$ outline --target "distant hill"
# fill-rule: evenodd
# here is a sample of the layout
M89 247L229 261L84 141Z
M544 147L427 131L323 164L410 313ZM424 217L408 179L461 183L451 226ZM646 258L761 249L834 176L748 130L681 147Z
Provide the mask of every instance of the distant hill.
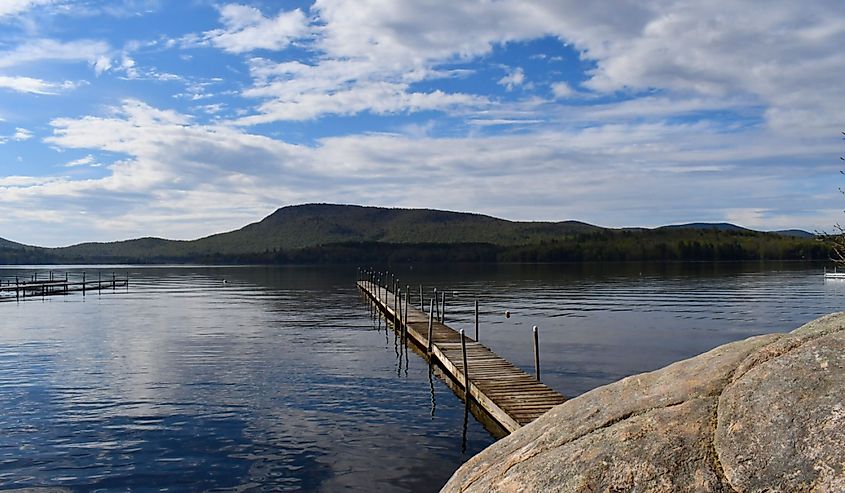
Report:
M1 238L0 239L0 249L15 250L20 250L26 248L26 246L22 244L11 241Z
M326 204L306 204L281 208L260 221L236 230L189 241L180 241L149 237L117 242L86 243L60 248L38 248L0 239L0 263L33 263L42 262L87 263L103 262L130 263L194 262L201 263L291 263L414 261L567 261L604 260L709 260L826 258L827 252L823 246L798 231L776 234L758 232L727 223L693 223L655 228L608 229L577 221L547 222L510 221L479 214L423 209L405 209Z
M818 235L802 230L794 229L787 230L783 230L773 231L771 232L780 235L793 237L800 238L814 238Z
M664 226L656 229L684 229L707 230L730 231L754 231L729 223L686 223L688 224L670 225Z
M52 250L59 256L76 259L125 257L141 259L151 257L174 260L183 257L250 255L317 247L333 244L363 242L402 244L427 244L482 243L500 246L527 244L575 234L597 231L603 228L575 221L555 222L513 222L484 215L423 209L397 209L349 205L308 204L280 208L262 220L234 231L217 234L191 241L179 241L151 238L105 243L86 243Z
M684 224L663 226L657 229L684 229L707 230L732 231L741 231L752 232L753 230L729 223L708 223L698 222ZM813 238L817 235L806 231L797 229L771 231L770 233L799 238Z

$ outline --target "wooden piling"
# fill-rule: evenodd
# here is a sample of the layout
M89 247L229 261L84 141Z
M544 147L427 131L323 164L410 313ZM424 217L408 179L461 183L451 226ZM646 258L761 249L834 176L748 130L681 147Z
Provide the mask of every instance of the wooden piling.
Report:
M474 304L475 326L475 340L479 342L479 304L477 299L476 299Z
M533 327L533 343L534 353L535 373L536 379L539 383L540 379L540 366L539 353L538 332L538 328L535 324Z
M432 346L433 325L434 307L434 299L432 299L429 314L428 330L427 345L427 352L431 354Z

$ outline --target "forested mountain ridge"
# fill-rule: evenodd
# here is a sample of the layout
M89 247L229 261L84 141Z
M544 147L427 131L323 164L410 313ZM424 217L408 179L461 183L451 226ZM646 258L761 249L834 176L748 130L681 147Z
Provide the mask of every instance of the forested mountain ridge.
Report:
M575 221L549 222L511 221L479 214L423 209L404 209L325 204L306 204L281 208L260 221L236 230L189 241L146 238L104 243L86 243L60 248L40 248L0 239L0 263L92 263L97 262L142 263L176 262L187 263L302 263L396 261L538 261L671 260L826 259L830 252L807 232L807 238L794 230L784 234L757 232L726 223L695 223L651 229L610 229Z

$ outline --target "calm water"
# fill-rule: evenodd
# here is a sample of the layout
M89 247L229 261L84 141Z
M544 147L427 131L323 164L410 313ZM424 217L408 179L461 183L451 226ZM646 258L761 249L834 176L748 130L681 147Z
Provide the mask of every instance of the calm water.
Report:
M0 303L0 487L64 486L72 490L266 491L291 490L436 491L463 461L495 441L471 415L467 421L463 405L414 353L404 359L394 340L372 316L354 287L355 267L322 268L102 268L103 273L131 276L130 289ZM654 369L726 342L766 332L790 330L807 321L845 306L845 282L824 282L818 268L794 265L677 265L472 266L443 269L397 267L402 283L447 289L447 324L471 330L473 299L481 299L481 339L501 355L532 372L531 325L540 326L543 381L570 397L633 373ZM37 268L0 269L0 278L29 277ZM89 278L98 268L86 267Z

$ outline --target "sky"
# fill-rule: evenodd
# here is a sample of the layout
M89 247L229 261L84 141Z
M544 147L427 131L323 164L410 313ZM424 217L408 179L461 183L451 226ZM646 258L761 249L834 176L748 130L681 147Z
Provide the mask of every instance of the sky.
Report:
M831 230L843 217L843 111L845 96L845 1L764 1L398 0L257 1L236 3L195 0L0 0L0 237L28 244L51 246L152 236L187 240L244 226L286 205L319 202L471 211L514 220L580 220L607 227L652 226L698 221L725 221L756 229Z

